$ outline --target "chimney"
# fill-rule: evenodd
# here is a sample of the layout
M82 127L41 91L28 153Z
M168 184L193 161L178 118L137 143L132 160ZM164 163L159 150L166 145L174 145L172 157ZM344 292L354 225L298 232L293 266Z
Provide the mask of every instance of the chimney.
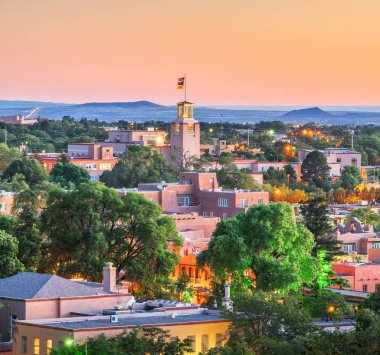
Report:
M116 267L114 267L112 262L108 262L104 268L103 266L103 290L106 292L116 292Z
M231 299L230 298L230 291L231 285L229 284L225 284L225 294L223 299L222 300L222 304L226 309L231 311L232 309L232 303L233 303Z

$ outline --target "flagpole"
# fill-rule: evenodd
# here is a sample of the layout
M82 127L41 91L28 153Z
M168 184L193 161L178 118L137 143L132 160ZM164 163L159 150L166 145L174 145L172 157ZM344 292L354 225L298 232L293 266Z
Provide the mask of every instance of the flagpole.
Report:
M184 88L184 100L186 103L186 96L187 82L186 74L184 74L184 79L185 77L184 84L185 87Z

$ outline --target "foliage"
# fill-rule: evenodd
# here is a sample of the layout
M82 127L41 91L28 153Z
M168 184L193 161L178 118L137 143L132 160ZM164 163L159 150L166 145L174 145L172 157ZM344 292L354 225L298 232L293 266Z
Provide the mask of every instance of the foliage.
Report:
M270 194L270 201L277 202L287 202L291 204L305 202L308 198L305 192L305 191L298 189L291 189L284 185L283 185L279 187L274 187L266 185L264 187Z
M376 292L371 293L369 297L367 298L361 303L361 307L369 309L375 312L380 315L380 287L378 284L375 291Z
M256 289L267 291L275 290L284 292L293 289L299 289L302 284L315 279L318 261L310 256L314 243L311 233L302 225L294 221L291 207L286 202L268 205L254 206L250 208L246 214L239 214L229 220L221 222L217 225L207 250L202 251L198 259L200 265L210 265L212 272L217 279L226 280L231 277L234 282L240 283L242 293L248 280L248 288L252 289L253 285L249 275L254 275Z
M0 278L5 278L13 275L23 271L24 267L20 261L17 257L18 249L18 243L16 238L9 234L1 230L0 231Z
M335 255L341 255L342 253L338 241L334 240L332 234L332 226L328 214L328 204L323 196L312 196L302 204L301 209L304 224L309 231L314 235L315 245L312 252L315 257L320 250L325 250L327 253L327 260L332 260Z
M72 188L80 184L90 180L90 175L87 170L70 163L57 162L57 163L53 168L50 173L50 181L56 184L58 184L62 187L67 188Z
M14 160L20 158L20 154L19 150L15 148L11 148L6 145L1 143L0 146L0 173L4 171Z
M169 243L179 247L183 240L178 236L174 222L171 217L161 217L161 211L160 207L140 194L129 193L121 199L116 190L108 188L99 183L92 182L79 185L76 190L68 191L57 189L50 192L46 207L42 213L41 220L41 230L46 238L45 251L46 256L40 266L41 270L47 272L55 272L60 275L70 277L78 274L92 280L100 280L102 267L106 261L113 261L119 271L124 270L129 280L148 293L154 294L166 281L178 260L178 255L168 248Z
M125 331L115 337L107 338L103 335L93 338L88 338L85 344L77 345L73 344L67 345L61 349L54 348L51 353L53 355L116 355L121 354L125 355L148 354L156 354L181 355L191 351L191 340L187 339L181 340L177 337L173 339L170 336L170 332L157 328L136 328L129 332Z
M326 157L321 152L317 151L311 151L306 157L301 166L301 179L306 182L310 184L314 184L318 186L318 187L322 187L323 182L327 182L330 168L327 163Z
M361 173L359 168L355 166L345 166L342 171L340 182L341 186L347 191L353 191L355 187L361 183L362 181Z
M287 353L288 343L298 336L303 336L315 330L308 315L300 306L297 299L292 297L282 298L275 294L270 295L260 292L256 292L251 295L241 296L234 298L233 311L224 310L223 314L232 322L230 328L230 334L231 338L228 345L233 348L243 348L255 354L278 353L282 348L282 354Z
M110 187L121 188L125 187L126 188L137 187L139 183L159 182L160 181L172 182L178 179L179 170L175 166L168 163L163 155L147 147L137 146L131 146L123 156L121 161L118 162L114 167L112 171L106 171L101 175L100 180Z
M40 165L39 161L36 159L29 158L25 156L20 159L14 160L11 164L7 166L2 175L2 180L9 183L19 176L22 176L24 181L28 186L32 188L38 185L42 184L48 180L48 176L46 172Z

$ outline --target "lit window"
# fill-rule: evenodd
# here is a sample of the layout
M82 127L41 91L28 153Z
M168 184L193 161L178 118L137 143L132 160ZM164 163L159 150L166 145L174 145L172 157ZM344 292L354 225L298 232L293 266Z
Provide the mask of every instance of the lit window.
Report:
M40 339L38 338L34 338L34 350L33 354L36 355L40 355Z
M51 339L47 339L46 341L46 345L47 353L49 355L51 354L52 346L52 341Z
M21 339L21 352L23 353L27 353L27 338L26 336L22 336Z
M193 334L192 336L188 336L187 339L191 340L191 344L190 347L192 352L195 352L196 350L196 338Z
M6 211L6 204L4 203L0 203L0 211Z
M203 352L207 352L209 349L209 335L205 334L207 335L202 335L201 350Z
M228 199L226 198L218 198L218 206L221 207L228 207Z

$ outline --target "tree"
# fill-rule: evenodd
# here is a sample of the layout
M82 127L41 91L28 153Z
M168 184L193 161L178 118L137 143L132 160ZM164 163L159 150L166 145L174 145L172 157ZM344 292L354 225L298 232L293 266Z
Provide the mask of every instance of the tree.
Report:
M24 269L23 265L17 257L18 249L18 244L17 239L4 231L0 230L0 278L5 278L13 275L23 271Z
M39 161L35 159L29 158L25 156L20 159L15 160L3 171L2 179L8 182L11 182L13 178L19 175L24 176L25 182L32 188L37 185L40 185L48 180L48 176L46 172L40 165Z
M162 154L155 151L151 151L149 147L134 146L130 146L122 158L114 167L112 171L106 171L101 175L100 180L110 187L121 188L137 187L139 183L144 183L165 181L168 182L176 181L178 178L179 171L177 167L168 163Z
M90 180L90 175L87 170L70 163L66 163L58 162L53 168L50 173L50 181L54 183L59 184L61 187L70 188L73 186L76 186L82 183L86 182Z
M328 214L328 204L322 196L312 196L300 206L304 224L309 231L314 235L315 244L312 253L315 257L319 251L324 249L327 253L327 260L332 260L334 256L342 254L339 244L339 241L334 240L332 234L332 226Z
M369 297L364 300L361 304L361 307L369 309L380 315L380 287L378 284L375 291L376 292L371 293Z
M273 186L279 186L284 185L288 183L288 179L286 171L283 168L279 171L277 170L273 167L269 167L269 169L265 172L263 177L266 183L267 183Z
M107 338L103 335L93 338L87 338L86 344L78 345L71 343L60 349L56 348L52 350L52 355L76 355L88 353L88 355L115 355L122 354L126 355L147 354L155 354L182 355L191 351L191 339L180 340L178 337L174 338L170 338L170 332L157 328L135 328L129 332L125 331L115 337Z
M291 297L287 298L280 297L274 294L270 295L260 292L256 292L251 295L247 295L234 298L233 310L223 312L226 317L232 322L229 330L230 336L228 346L233 349L245 348L249 353L256 354L281 354L291 353L290 342L299 336L303 336L315 330L315 328L312 324L309 315L300 306L297 299Z
M209 265L216 279L223 280L233 279L233 284L239 283L240 292L244 290L244 285L250 289L254 287L259 290L270 291L280 291L285 292L292 289L297 290L304 283L315 279L318 261L310 255L314 245L313 235L302 225L294 221L291 207L286 203L277 203L277 204L254 206L250 208L246 214L239 214L229 220L220 222L217 226L209 243L208 249L201 252L198 261L201 266ZM251 278L253 274L255 279L255 285L253 285Z
M87 182L79 185L76 190L68 191L56 189L49 194L47 205L41 215L41 229L46 239L45 250L45 257L40 267L42 271L55 272L60 275L69 277L79 274L91 280L101 280L102 267L106 261L113 261L119 271L124 270L127 278L141 291L151 296L160 291L178 261L178 255L169 248L169 244L176 246L182 245L182 241L177 232L174 221L171 217L162 217L160 207L140 194L136 193L129 193L121 199L116 190L108 188L97 182Z
M342 187L348 191L353 191L355 187L361 183L362 181L361 173L359 168L355 166L345 166L342 171L342 174L340 179L341 185Z
M306 157L301 166L301 179L306 182L310 184L314 184L321 187L321 183L325 182L328 180L330 168L327 163L326 157L322 153L318 151L311 151Z
M110 244L108 256L113 261L119 270L125 270L128 280L130 281L146 294L154 294L159 291L162 284L168 282L168 277L172 272L175 266L179 261L179 257L177 253L171 250L168 246L178 247L182 245L182 239L178 234L174 220L169 216L161 217L162 212L160 206L149 200L143 195L136 193L129 193L122 198L122 207L116 233Z
M20 154L19 150L15 148L11 148L6 145L2 143L0 145L0 173L2 173L14 160L19 158Z

